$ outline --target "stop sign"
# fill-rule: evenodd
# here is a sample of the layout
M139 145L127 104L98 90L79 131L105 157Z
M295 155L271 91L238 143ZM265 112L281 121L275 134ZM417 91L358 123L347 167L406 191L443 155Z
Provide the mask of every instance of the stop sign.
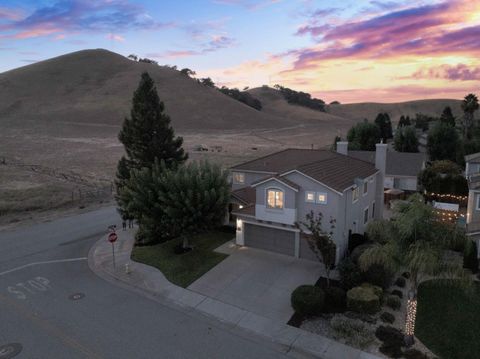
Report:
M113 232L109 234L108 237L109 242L113 243L113 241L114 243L117 239L118 238L116 233L114 232Z

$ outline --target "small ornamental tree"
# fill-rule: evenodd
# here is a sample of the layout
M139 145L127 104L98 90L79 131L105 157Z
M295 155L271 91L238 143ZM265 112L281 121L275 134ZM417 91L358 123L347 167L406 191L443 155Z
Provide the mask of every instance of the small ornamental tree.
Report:
M328 233L322 227L323 214L319 211L317 215L312 211L306 215L306 221L296 223L296 227L300 230L308 244L309 247L316 256L319 261L323 263L325 270L328 288L330 284L330 274L331 268L335 265L336 255L336 246L332 238L335 227L336 219L331 218L329 222L330 226ZM308 232L304 232L306 228Z

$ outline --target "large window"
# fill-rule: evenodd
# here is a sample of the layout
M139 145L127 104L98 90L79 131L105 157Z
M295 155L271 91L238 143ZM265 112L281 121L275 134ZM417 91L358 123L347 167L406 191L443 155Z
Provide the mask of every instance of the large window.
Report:
M278 189L268 189L267 192L267 207L273 209L283 209L284 207L284 192Z
M317 192L316 195L316 203L321 204L327 204L327 193Z
M315 203L315 192L313 191L306 191L305 194L305 201L309 203Z
M355 187L353 190L352 195L352 202L356 202L358 200L359 196L359 187Z
M234 172L233 175L233 180L234 184L244 184L245 182L245 174L243 173L238 172Z

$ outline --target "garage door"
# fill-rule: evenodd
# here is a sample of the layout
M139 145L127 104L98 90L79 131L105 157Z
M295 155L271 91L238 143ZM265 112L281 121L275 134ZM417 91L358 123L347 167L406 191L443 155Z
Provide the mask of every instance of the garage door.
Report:
M245 223L244 230L245 245L248 246L293 256L295 252L295 233L293 232L267 227L254 225Z
M318 259L314 252L311 250L306 239L304 235L300 235L300 258L318 261Z

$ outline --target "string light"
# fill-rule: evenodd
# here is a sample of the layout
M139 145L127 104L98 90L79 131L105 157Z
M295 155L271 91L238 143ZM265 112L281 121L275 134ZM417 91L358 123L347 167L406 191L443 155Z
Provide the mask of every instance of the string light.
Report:
M417 307L417 300L415 299L408 299L407 304L407 315L405 327L405 332L407 336L409 336L413 337L414 335L415 324Z
M455 195L451 194L443 194L431 192L426 192L425 195L428 196L443 198L456 199L454 200L462 201L466 201L468 198L468 196Z

